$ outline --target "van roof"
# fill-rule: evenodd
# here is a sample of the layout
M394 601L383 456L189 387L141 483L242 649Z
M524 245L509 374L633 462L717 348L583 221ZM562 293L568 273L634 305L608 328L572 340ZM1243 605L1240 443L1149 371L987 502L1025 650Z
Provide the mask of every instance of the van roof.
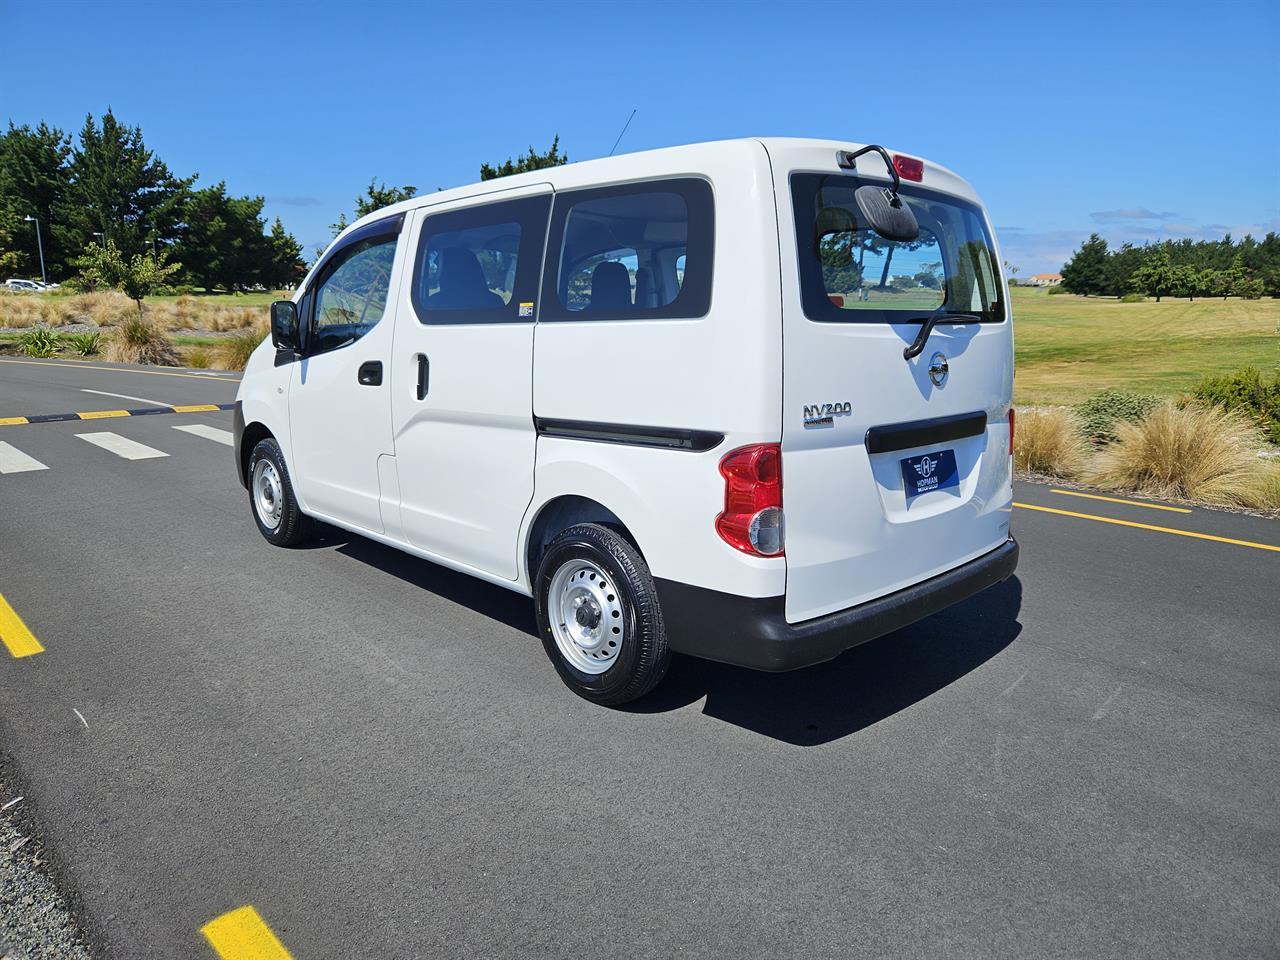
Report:
M352 223L344 233L391 215L415 209L428 203L435 204L545 183L559 190L673 174L711 172L708 168L734 162L746 163L760 159L760 148L764 148L773 164L783 169L830 169L835 173L834 152L841 150L857 150L866 144L858 142L799 138L742 138L681 145L576 162L464 185L412 198L377 210ZM980 203L969 184L949 169L925 160L925 179L928 186ZM864 170L867 176L889 178L877 164Z

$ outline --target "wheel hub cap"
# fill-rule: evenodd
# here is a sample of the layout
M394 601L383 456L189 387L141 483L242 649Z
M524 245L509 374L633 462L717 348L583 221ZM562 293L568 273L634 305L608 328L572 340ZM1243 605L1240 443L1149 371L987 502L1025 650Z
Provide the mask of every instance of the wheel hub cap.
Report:
M616 588L604 570L591 561L577 559L566 562L554 573L548 593L548 613L554 638L561 653L571 666L584 673L593 674L603 673L615 662L625 639L622 607Z
M283 491L279 475L274 465L269 460L259 459L254 466L251 485L254 506L260 520L267 528L275 530L281 522L283 507Z

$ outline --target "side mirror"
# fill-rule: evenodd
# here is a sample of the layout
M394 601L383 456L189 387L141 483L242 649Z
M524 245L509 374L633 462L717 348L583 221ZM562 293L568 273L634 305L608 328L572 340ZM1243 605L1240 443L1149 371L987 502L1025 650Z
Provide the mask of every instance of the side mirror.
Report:
M296 304L292 301L274 301L271 306L271 337L273 345L279 350L297 351L299 347L299 317Z

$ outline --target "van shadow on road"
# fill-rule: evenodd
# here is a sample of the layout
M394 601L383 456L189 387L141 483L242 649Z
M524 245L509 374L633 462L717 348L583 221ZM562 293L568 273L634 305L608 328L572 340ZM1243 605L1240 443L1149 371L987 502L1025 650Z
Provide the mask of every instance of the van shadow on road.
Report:
M782 674L766 673L678 656L665 683L652 695L626 709L645 712L673 709L705 697L704 714L793 745L814 747L858 732L934 694L997 655L1019 636L1022 588L1017 576L949 609L903 629L860 645L829 662Z
M652 695L620 709L637 713L662 712L681 708L706 697L703 714L793 745L814 747L858 732L922 700L968 674L1011 644L1020 633L1021 584L1016 576L960 604L909 627L854 648L830 662L783 674L764 673L677 655L667 679ZM538 639L532 601L524 596L326 525L314 546L336 547L339 552Z

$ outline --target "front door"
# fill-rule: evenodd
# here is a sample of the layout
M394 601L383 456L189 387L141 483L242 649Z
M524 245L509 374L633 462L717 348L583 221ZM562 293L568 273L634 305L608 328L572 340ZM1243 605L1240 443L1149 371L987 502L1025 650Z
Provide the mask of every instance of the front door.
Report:
M378 533L384 532L379 499L379 456L392 454L390 383L387 369L394 329L388 301L399 275L397 247L404 216L396 216L355 231L330 253L301 302L306 331L301 360L296 363L290 387L290 427L295 487L306 512Z
M411 545L444 559L505 579L516 580L518 530L532 496L536 437L532 414L533 335L537 293L552 192L547 184L417 209L410 240L414 252L411 276L400 287L392 378L392 406L403 531Z

